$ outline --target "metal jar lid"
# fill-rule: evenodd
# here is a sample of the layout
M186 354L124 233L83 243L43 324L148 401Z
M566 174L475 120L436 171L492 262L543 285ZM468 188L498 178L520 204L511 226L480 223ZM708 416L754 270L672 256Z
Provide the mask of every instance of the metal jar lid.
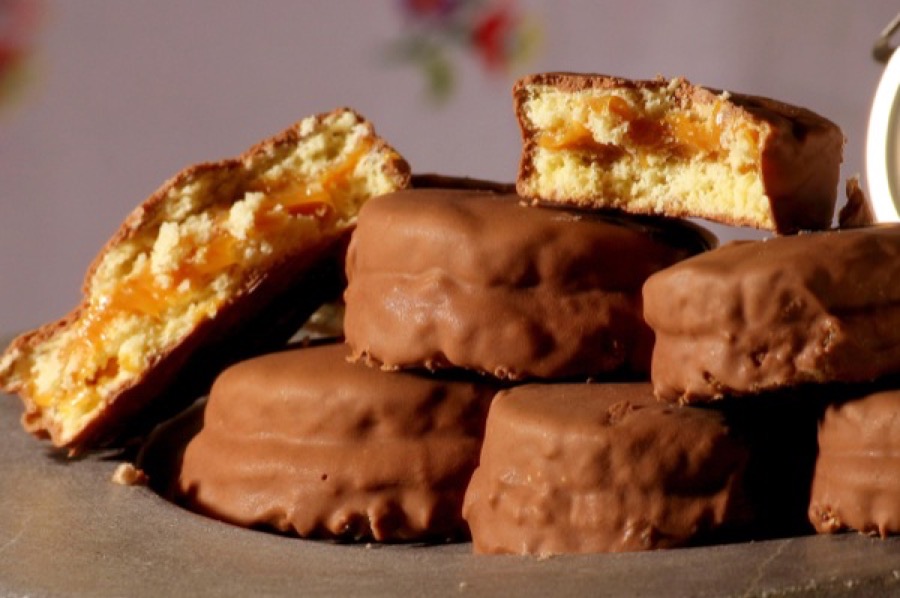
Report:
M867 129L865 163L869 194L878 222L893 222L900 221L900 52L895 52L890 39L900 28L900 14L884 30L873 48L873 55L876 60L887 63L873 101Z

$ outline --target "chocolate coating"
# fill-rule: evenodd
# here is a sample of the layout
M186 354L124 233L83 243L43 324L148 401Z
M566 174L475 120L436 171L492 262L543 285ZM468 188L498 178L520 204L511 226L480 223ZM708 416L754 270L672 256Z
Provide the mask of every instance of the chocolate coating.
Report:
M816 465L809 508L809 519L818 531L830 533L850 529L883 536L900 533L900 415L900 389L878 392L843 403L830 406L826 411L819 429L819 454Z
M650 374L657 394L665 400L702 401L808 383L868 381L900 369L900 225L881 226L801 235L754 242L736 242L682 262L650 277L644 287L644 316L657 335Z
M470 526L475 552L536 554L633 551L684 545L746 520L749 515L743 500L741 479L749 455L741 443L731 436L720 414L712 410L664 405L655 401L648 383L623 384L527 385L499 392L491 405L480 463L465 494L464 515Z
M419 189L378 197L364 207L348 253L345 334L355 358L380 364L387 369L415 367L439 368L457 366L512 379L587 376L623 369L647 371L653 335L642 319L640 287L650 274L710 246L709 233L683 222L605 217L578 211L523 206L515 194L439 189Z
M515 183L506 183L482 179L426 173L427 174L413 174L410 179L411 187L419 189L447 189L491 191L505 193L515 193Z
M178 483L180 498L192 509L242 526L271 528L305 537L398 541L457 538L467 534L461 515L463 493L478 456L488 404L495 389L485 384L428 378L404 373L389 374L347 362L347 348L341 344L270 354L232 366L216 380L207 405L203 429L187 446Z

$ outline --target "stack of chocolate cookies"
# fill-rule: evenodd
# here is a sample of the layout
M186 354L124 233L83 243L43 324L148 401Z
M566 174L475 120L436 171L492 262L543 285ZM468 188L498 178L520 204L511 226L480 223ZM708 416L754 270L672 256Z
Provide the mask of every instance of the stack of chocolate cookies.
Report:
M891 390L900 359L893 318L898 316L900 227L886 225L832 230L843 142L838 126L805 109L762 98L702 88L681 80L632 81L608 76L554 73L525 77L513 89L523 137L522 160L516 186L438 177L409 177L406 162L366 128L363 144L309 175L313 152L277 165L278 184L252 181L232 193L239 203L270 206L244 219L222 208L222 230L240 240L271 234L273 214L311 220L327 232L329 260L345 258L343 339L320 346L289 347L230 365L218 360L202 429L188 444L168 487L174 499L199 512L240 525L337 540L434 541L471 537L475 552L537 554L641 550L849 528L884 534L900 532L897 477L891 473L900 391ZM131 386L111 387L106 373L77 375L92 397L90 418L45 427L69 404L49 399L43 372L92 340L43 345L62 324L16 342L0 363L0 382L26 399L28 428L50 434L58 445L81 450L110 431L109 414L132 413L172 390L146 390L135 408L125 408ZM770 230L775 238L716 246L714 235L685 217ZM227 261L204 260L203 281L215 281L217 269L242 272L242 257L230 253ZM309 273L324 257L287 251L309 289ZM252 315L275 323L286 302L270 300ZM255 260L242 289L264 274ZM191 261L211 239L200 239L196 249L179 253ZM157 225L152 248L165 245L164 226ZM287 247L281 225L269 241ZM155 309L150 320L166 322L164 309ZM145 309L134 299L126 311ZM293 279L282 288L304 289ZM191 374L182 368L166 380Z
M207 429L189 445L179 483L195 508L245 524L268 523L304 536L395 540L472 536L475 552L551 553L638 550L806 532L818 417L841 377L779 379L767 385L746 380L705 397L666 388L666 371L688 376L695 367L710 385L723 376L702 359L719 358L735 378L746 374L736 358L681 322L690 318L726 346L743 346L727 317L746 323L747 316L727 288L730 282L760 294L759 309L794 318L797 326L786 332L764 322L752 326L774 338L812 332L799 312L803 288L780 288L732 253L739 243L718 250L710 232L679 217L694 215L733 225L750 225L784 234L831 226L843 138L835 125L805 110L767 100L704 90L680 81L633 82L599 76L547 75L524 78L514 91L525 145L516 189L475 181L414 179L413 188L373 198L361 210L346 258L345 347L333 354L354 363L334 365L359 372L343 381L358 408L374 400L382 381L391 380L398 406L374 419L396 436L380 438L352 430L340 461L297 459L306 474L289 476L302 499L279 489L277 506L267 503L268 520L237 509L260 483L246 475L225 500L213 493L226 482L211 473L224 454L235 477L237 457L211 440L235 430L208 414ZM391 447L400 439L430 445L429 462L446 463L448 445L434 441L446 434L401 417L402 405L417 404L406 388L426 381L451 388L464 382L485 389L466 441L452 441L471 450L451 477L410 475L423 468L399 459ZM322 349L299 349L276 359L295 361L291 384L318 398L323 411L332 402L331 375L300 374ZM779 244L824 239L874 238L870 231L799 235L744 245L781 251ZM783 346L756 343L750 359L768 365L785 359ZM393 464L392 481L363 481L372 460ZM722 265L706 288L687 276L709 260ZM446 499L412 503L397 494L414 480L425 494ZM349 512L342 497L351 488L370 497ZM768 261L800 276L797 255ZM295 433L295 441L316 444L323 429ZM825 389L807 398L796 388L814 381ZM280 461L269 453L252 460L253 470ZM216 386L209 403L213 415L225 400ZM237 367L272 368L274 356ZM354 484L333 481L352 472L359 478ZM666 325L681 333L677 350ZM274 396L294 395L274 384Z

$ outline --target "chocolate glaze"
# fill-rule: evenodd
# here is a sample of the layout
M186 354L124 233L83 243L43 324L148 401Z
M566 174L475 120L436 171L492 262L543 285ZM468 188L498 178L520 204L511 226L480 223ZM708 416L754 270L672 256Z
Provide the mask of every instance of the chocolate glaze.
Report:
M642 319L640 287L650 274L710 246L709 234L687 223L649 219L606 217L579 211L523 206L518 195L443 189L418 189L379 197L364 206L348 252L345 333L354 357L378 363L387 369L413 367L439 368L457 366L512 379L587 376L623 369L647 371L653 335Z
M482 179L427 173L422 174L412 174L410 181L411 187L419 189L431 189L435 188L442 189L477 190L510 193L515 193L515 183L506 183Z
M819 454L816 465L809 508L809 519L819 532L828 533L851 529L883 536L900 533L900 390L887 390L859 397L846 402L833 405L826 410L819 429Z
M488 403L495 389L487 384L430 378L403 373L390 374L347 362L347 348L341 344L275 353L233 365L216 380L207 405L203 429L186 447L178 483L179 499L195 510L238 525L268 528L309 537L395 541L456 538L467 535L461 512L462 495L478 457Z
M870 226L877 223L877 218L875 214L874 207L872 203L860 186L858 176L848 178L845 187L847 201L840 211L838 218L838 228L850 228Z
M742 494L742 476L749 456L744 446L731 435L721 415L711 410L657 404L648 383L612 384L527 385L499 392L490 408L481 459L466 493L463 513L470 526L475 552L536 554L633 551L677 546L696 542L748 520L750 514Z
M665 400L702 401L808 383L867 381L900 370L900 225L883 225L866 228L817 233L752 242L736 242L684 261L649 278L644 287L644 316L657 335L650 372L656 393Z

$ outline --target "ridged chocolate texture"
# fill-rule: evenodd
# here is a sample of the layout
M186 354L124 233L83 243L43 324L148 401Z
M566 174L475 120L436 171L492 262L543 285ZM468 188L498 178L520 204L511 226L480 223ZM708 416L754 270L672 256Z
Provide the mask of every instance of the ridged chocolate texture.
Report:
M810 521L819 532L834 532L851 529L883 536L900 533L900 416L900 390L878 392L829 407L826 411L819 430L819 454L814 475L809 510Z
M541 554L632 551L679 546L697 542L747 521L750 514L743 496L742 478L749 454L739 440L732 437L720 414L710 410L656 403L649 383L527 385L499 392L492 403L479 465L466 492L463 514L470 526L475 553Z
M682 262L649 278L644 288L644 316L657 335L650 373L657 394L666 401L704 401L808 383L868 381L900 370L900 225L884 225L867 228L808 234L751 242L735 242Z
M488 404L495 390L490 385L428 378L405 373L390 374L347 362L347 348L341 344L299 349L258 357L231 367L216 380L207 405L203 429L187 446L178 484L179 498L194 510L243 526L268 528L310 537L384 541L443 540L468 535L460 514L463 493L478 456Z
M348 252L345 333L354 357L376 363L387 369L461 367L511 379L587 376L624 369L647 371L653 336L641 317L641 284L652 273L710 246L710 235L701 229L682 222L604 217L578 211L523 206L518 195L462 190L420 189L382 196L364 206Z

